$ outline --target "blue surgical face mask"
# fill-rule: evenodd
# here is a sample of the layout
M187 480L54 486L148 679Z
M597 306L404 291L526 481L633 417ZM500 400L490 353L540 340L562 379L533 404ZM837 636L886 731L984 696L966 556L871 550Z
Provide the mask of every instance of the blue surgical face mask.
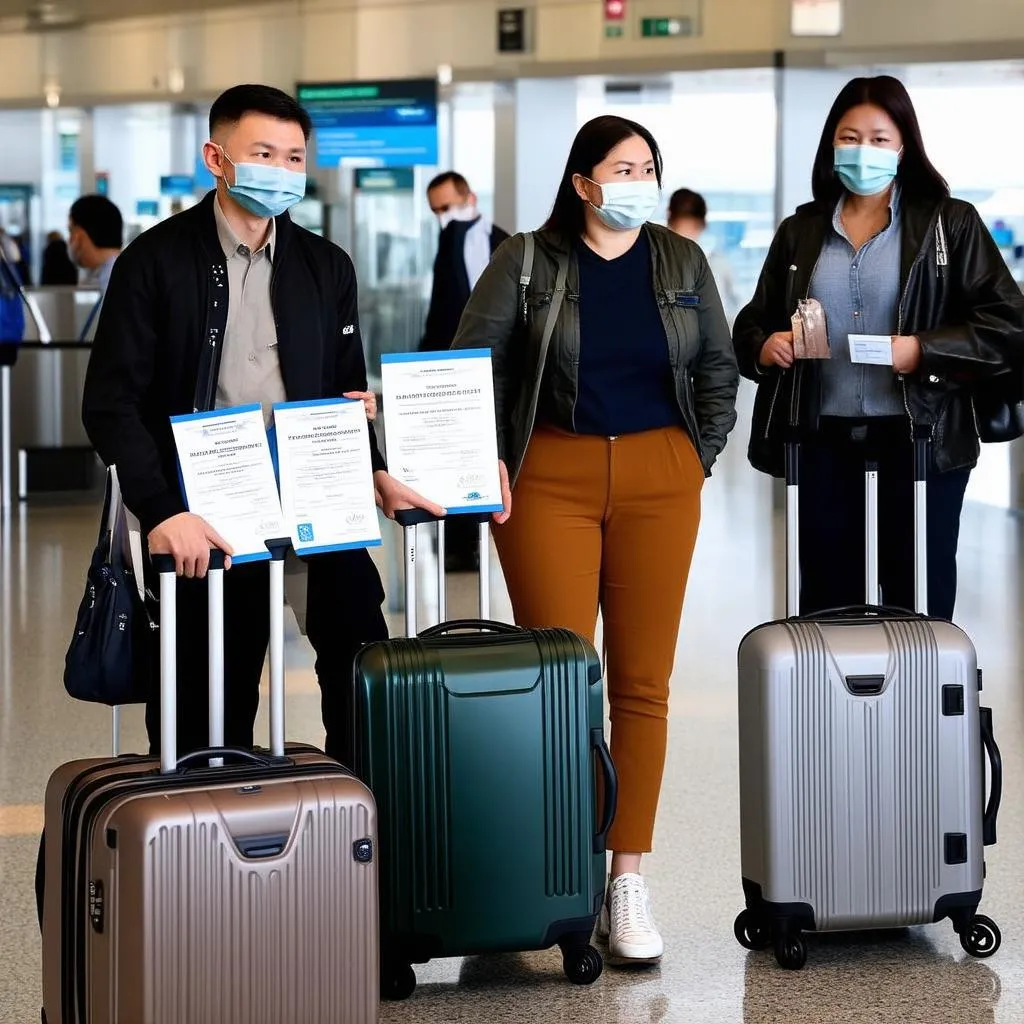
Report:
M838 177L847 190L857 195L868 196L881 193L893 183L898 171L900 151L868 145L850 145L834 147L834 168Z
M598 206L590 204L595 213L606 226L615 230L631 230L641 227L650 220L660 204L660 187L654 179L644 181L627 181L599 184L602 194L602 204Z
M247 211L258 217L272 218L279 216L304 198L306 186L306 174L270 164L256 163L235 163L220 146L224 158L235 168L235 183L230 185L225 181L227 192Z

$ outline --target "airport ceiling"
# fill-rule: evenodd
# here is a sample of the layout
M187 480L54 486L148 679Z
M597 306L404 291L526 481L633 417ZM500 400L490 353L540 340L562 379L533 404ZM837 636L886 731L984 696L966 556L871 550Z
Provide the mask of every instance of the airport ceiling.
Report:
M142 0L0 0L0 19L23 19L26 30L59 30L87 22L108 19L203 10L212 7L243 6L252 0Z

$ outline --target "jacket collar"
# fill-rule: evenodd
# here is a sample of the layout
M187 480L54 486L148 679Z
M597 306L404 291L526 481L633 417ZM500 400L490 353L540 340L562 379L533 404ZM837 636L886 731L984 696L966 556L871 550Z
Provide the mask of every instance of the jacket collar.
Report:
M904 288L909 278L911 268L928 244L934 231L935 221L941 202L934 199L912 198L903 190L898 204L901 230L901 253L900 286ZM800 295L805 293L816 262L832 224L835 208L832 203L815 201L798 207L797 214L807 218L798 235L793 262L804 285Z
M193 213L198 218L202 242L208 257L222 263L224 262L224 252L219 233L214 208L216 197L216 190L212 190L188 213ZM282 258L294 233L294 226L288 213L285 213L274 219L273 237L274 241L273 261L276 268Z

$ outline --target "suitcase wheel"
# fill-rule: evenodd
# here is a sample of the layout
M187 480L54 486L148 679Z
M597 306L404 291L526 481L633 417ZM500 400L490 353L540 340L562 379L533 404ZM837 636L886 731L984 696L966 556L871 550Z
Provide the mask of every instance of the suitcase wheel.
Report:
M967 927L960 933L960 941L963 949L973 957L981 959L991 957L1001 946L1001 933L994 921L984 915L976 915L970 921Z
M417 982L414 970L410 964L399 961L386 961L382 967L380 983L381 995L383 999L391 1001L401 1001L409 998L415 990Z
M806 943L800 935L792 931L785 930L779 932L774 938L773 942L776 959L780 967L794 971L802 969L806 963L807 955Z
M749 909L745 909L737 917L734 926L734 935L741 946L752 951L761 951L769 948L772 944L772 940L770 926L767 920Z
M600 976L603 970L603 960L599 952L593 946L587 945L582 947L576 946L563 949L563 969L566 976L572 983L579 985L589 985L594 983Z

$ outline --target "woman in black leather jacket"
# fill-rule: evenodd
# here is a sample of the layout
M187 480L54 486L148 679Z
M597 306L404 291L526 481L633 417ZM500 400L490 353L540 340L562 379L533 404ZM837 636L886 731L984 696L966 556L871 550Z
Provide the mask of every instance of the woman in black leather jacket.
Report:
M979 453L978 419L973 398L977 388L996 375L1020 368L1024 343L1024 301L988 231L971 204L950 198L948 185L926 157L914 108L903 84L889 76L853 79L839 94L826 121L815 160L812 181L814 200L783 222L774 238L752 302L737 316L733 337L741 373L758 383L749 451L750 463L763 472L784 476L784 444L791 435L801 440L800 481L801 614L864 601L864 468L867 457L879 463L880 582L885 603L913 608L912 437L926 435L932 439L927 501L929 609L934 616L952 617L956 591L956 551L964 492ZM817 299L825 313L830 359L795 359L791 317L803 299ZM866 349L892 366L851 361L851 350L862 359Z

